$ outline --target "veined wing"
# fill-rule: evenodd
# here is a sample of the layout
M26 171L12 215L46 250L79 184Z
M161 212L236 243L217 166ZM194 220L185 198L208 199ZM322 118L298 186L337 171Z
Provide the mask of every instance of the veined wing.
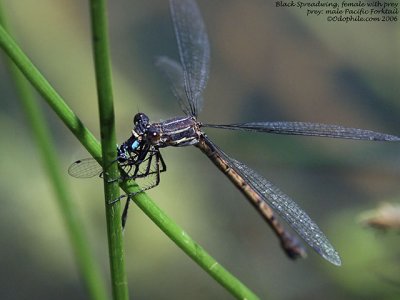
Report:
M188 102L187 105L191 116L197 116L201 108L202 93L206 85L209 71L209 60L210 52L208 39L203 20L197 4L194 0L170 0L170 9L175 33L177 41L180 59L183 71L184 87Z
M214 145L213 145L218 153L236 173L238 173L246 182L259 196L264 201L288 223L312 248L324 258L333 264L339 266L341 265L341 260L337 252L333 247L324 234L315 223L290 197L286 195L263 177L242 163L230 157Z
M190 115L193 116L195 111L196 114L198 114L202 104L203 100L201 94L197 100L196 105L188 100L185 90L183 70L181 65L176 61L165 56L157 57L156 65L168 79L171 89L174 95L178 100L182 110L184 111L186 115Z
M303 122L252 122L250 123L244 123L224 125L203 124L204 127L228 129L233 130L241 130L291 135L314 136L325 137L351 139L359 140L382 141L400 141L400 137L383 133L362 129L353 128L327 124Z
M95 176L99 176L102 172L103 170L102 168L94 158L86 158L84 159L78 160L73 163L69 166L68 171L69 175L70 175L76 178L90 178Z

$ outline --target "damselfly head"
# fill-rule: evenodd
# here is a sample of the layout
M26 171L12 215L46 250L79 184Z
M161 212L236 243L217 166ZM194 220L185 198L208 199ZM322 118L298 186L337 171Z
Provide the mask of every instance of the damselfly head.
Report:
M144 134L149 126L149 120L148 116L143 113L137 113L134 117L133 121L134 125L134 130L138 135Z

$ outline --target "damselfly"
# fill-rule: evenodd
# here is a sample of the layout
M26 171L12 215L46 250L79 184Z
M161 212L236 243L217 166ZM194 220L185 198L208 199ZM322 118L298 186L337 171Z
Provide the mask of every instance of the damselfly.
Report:
M278 213L310 246L324 258L335 265L341 265L340 257L321 230L295 202L259 174L242 163L230 157L215 145L200 128L205 127L262 132L280 134L311 136L377 141L400 141L399 137L373 131L325 124L298 122L258 122L224 125L204 124L196 120L202 105L202 94L207 82L209 71L209 42L200 12L194 0L170 0L170 9L180 57L180 64L166 57L159 58L157 64L169 79L173 93L177 98L186 116L178 117L160 123L151 123L145 114L139 113L134 116L134 126L131 137L118 148L118 161L132 178L143 178L151 175L155 175L155 180L143 190L157 186L160 180L160 172L165 171L166 167L159 149L170 146L179 147L193 145L199 148L231 181L244 195L269 224L279 239L283 248L289 257L294 258L304 256L305 252L297 240L284 229L274 216L274 212ZM93 168L94 161L89 159L75 162L68 170L71 175L77 177L90 177L100 173L99 166ZM125 216L130 201L128 201L124 212Z

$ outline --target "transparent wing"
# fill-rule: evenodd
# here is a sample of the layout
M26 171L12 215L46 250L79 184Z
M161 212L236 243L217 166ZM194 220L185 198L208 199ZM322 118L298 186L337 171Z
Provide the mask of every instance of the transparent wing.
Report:
M313 136L361 140L382 141L400 141L400 137L383 133L367 130L326 124L302 122L253 122L249 123L246 123L223 125L203 124L204 127L228 129L233 130L241 130L292 135Z
M76 178L90 178L95 176L99 176L102 172L103 170L102 168L94 158L86 158L84 159L78 160L73 163L69 166L68 171L69 175L70 175Z
M167 57L163 56L162 57L158 57L156 61L156 65L168 79L171 89L174 95L179 101L182 110L188 115L193 115L193 109L190 105L190 103L187 98L185 91L183 70L181 65L177 62ZM202 104L202 98L200 94L200 99L198 100L198 104ZM200 107L195 108L196 114L199 112Z
M209 60L210 52L208 39L203 20L198 7L194 0L170 0L170 9L175 33L177 41L180 59L183 71L184 87L187 98L191 116L197 116L202 106L202 94L207 82L209 70Z
M214 145L216 149L221 156L226 161L230 168L234 170L247 182L260 197L264 201L288 223L310 246L324 258L333 264L339 266L341 265L341 260L338 254L324 234L305 212L290 198L282 192L275 186L253 170L248 167L244 164L230 157Z

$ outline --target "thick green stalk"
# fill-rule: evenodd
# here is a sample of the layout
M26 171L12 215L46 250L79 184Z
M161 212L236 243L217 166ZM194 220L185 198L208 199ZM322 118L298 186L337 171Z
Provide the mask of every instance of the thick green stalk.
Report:
M82 223L76 210L71 200L71 197L63 181L58 157L54 148L52 138L33 93L32 87L14 63L10 62L9 67L18 92L20 101L25 112L26 118L32 131L34 137L37 143L39 152L51 183L54 189L56 196L55 198L60 209L60 213L63 218L76 260L82 276L91 298L100 300L107 299L107 292L104 281L101 275L100 269L96 262L87 242L87 238L82 228ZM2 7L0 4L0 24L6 25L2 13Z
M115 123L111 77L111 72L108 42L107 21L105 12L106 8L106 0L91 0L90 3L92 27L92 38L94 57L99 109L101 141L103 162L102 160L103 169L106 170L103 174L106 212L108 236L109 255L111 274L113 295L114 299L129 299L125 267L124 247L122 231L120 201L111 206L109 203L120 197L118 181L112 180L120 177L118 165L115 161L117 156L116 148Z
M156 225L174 241L180 248L215 279L235 296L239 299L258 299L256 295L220 265L205 251L188 236L184 231L159 209L156 205L145 193L141 193L132 200L154 221ZM33 85L42 95L47 102L65 124L80 141L93 157L97 158L101 157L99 144L91 133L82 123L30 61L4 29L0 25L0 45L7 54L20 69ZM132 181L124 181L120 185L126 193L133 193L139 191L138 186Z

